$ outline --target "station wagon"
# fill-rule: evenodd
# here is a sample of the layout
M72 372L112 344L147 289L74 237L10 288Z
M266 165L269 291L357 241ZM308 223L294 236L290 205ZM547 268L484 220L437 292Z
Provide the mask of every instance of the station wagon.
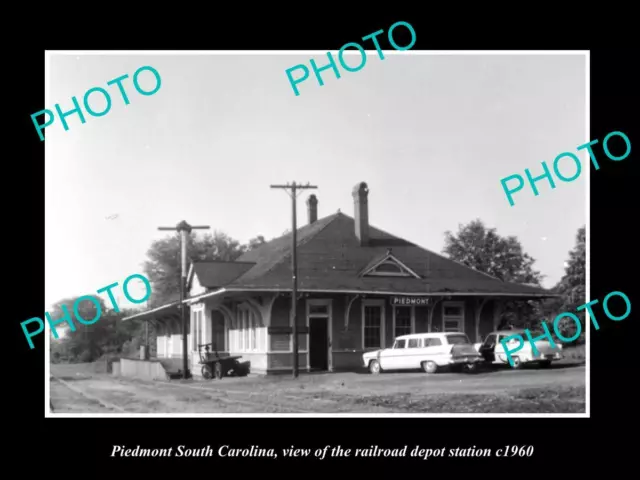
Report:
M482 359L465 333L459 332L449 332L445 333L427 333L404 335L396 338L392 347L363 353L363 364L372 374L377 374L385 370L406 370L421 369L427 373L434 373L442 367L450 367L461 370L466 366L473 368Z

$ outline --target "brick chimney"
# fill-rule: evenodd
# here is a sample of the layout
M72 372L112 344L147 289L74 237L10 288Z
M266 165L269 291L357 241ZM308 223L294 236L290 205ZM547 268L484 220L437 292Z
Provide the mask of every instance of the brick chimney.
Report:
M308 219L308 223L311 224L317 221L317 205L318 201L316 196L312 193L307 200L306 205L307 203Z
M361 246L367 246L369 241L369 230L368 207L368 194L369 190L367 185L364 181L355 186L353 190L354 206L355 233L359 241Z

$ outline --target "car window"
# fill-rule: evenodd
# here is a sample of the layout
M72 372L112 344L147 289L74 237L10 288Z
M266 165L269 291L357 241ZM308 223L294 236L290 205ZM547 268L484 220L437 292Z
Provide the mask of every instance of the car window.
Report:
M519 332L514 332L514 334L506 335L499 335L496 343L500 343L511 337L509 341L517 341L519 340L517 336L514 336L519 334ZM521 338L522 336L524 342L528 342L527 341L526 335L521 335Z
M420 339L415 338L413 339L409 339L408 343L407 348L420 348Z
M470 342L467 336L463 334L456 334L454 335L447 335L447 340L448 344L456 345L461 344L466 344L470 343Z
M438 346L442 345L441 339L437 338L424 338L423 341L423 347L425 348L427 347Z
M492 334L488 335L484 343L485 346L494 346L496 342L496 336L495 334Z
M404 339L400 339L402 340L396 340L393 348L396 349L405 348L406 340Z

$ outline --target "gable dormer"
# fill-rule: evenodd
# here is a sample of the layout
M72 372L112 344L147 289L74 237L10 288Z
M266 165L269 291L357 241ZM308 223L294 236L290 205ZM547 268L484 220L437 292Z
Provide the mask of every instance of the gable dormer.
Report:
M364 270L361 275L363 277L411 277L419 279L422 278L391 253L390 248L385 255L372 261Z
M206 292L207 289L200 283L198 276L195 271L194 263L192 262L189 269L187 276L187 283L186 290L189 297L196 296Z

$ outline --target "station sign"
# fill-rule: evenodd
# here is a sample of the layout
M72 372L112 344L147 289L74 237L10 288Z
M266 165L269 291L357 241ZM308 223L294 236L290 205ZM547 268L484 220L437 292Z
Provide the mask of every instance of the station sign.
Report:
M426 297L422 296L418 297L414 296L395 296L390 299L391 305L405 305L409 306L414 305L423 306L430 305L431 301L430 297Z

